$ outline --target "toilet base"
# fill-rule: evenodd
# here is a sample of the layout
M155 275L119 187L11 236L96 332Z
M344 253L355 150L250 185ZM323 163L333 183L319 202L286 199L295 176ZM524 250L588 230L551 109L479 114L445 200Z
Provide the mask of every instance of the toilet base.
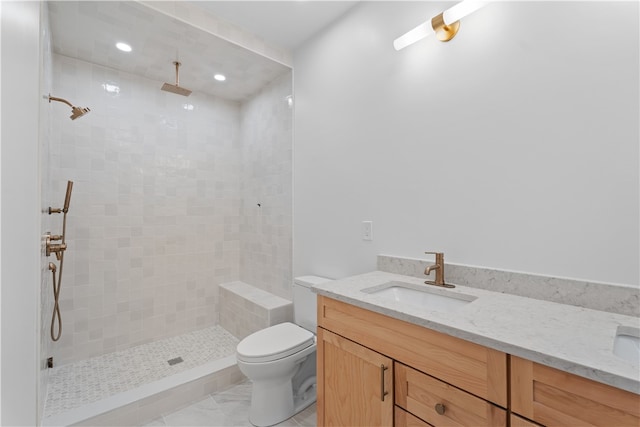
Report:
M249 418L250 422L255 426L262 427L274 425L290 417L294 410L292 389L290 378L278 383L271 381L267 384L263 382L254 382L253 385L251 399L251 406Z
M285 420L302 411L315 402L317 397L316 381L315 376L309 378L301 385L300 389L293 393L291 381L285 381L281 383L254 383L252 388L251 403L249 418L250 423L257 427L266 427L275 425Z
M262 386L254 383L251 398L251 407L249 417L251 424L257 427L265 427L275 425L289 418L305 409L316 401L316 389L315 384L309 387L307 391L299 395L294 397L292 391L291 382L287 381L282 384L274 384L272 383L267 386Z

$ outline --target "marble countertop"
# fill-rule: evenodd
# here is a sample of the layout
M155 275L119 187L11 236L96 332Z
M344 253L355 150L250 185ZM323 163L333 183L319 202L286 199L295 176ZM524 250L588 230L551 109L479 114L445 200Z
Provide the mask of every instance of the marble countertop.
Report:
M625 390L640 394L640 367L613 355L613 343L619 326L640 328L640 318L534 299L458 285L451 290L425 285L424 279L377 271L313 286L313 291L319 294L404 321L419 325L463 339L587 378ZM361 291L393 281L408 283L433 293L452 294L477 298L470 303L450 311L428 311L373 294L366 293Z

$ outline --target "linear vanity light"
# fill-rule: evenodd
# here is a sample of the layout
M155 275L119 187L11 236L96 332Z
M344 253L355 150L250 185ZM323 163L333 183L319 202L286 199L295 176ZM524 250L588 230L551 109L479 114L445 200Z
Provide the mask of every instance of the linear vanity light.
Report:
M457 33L460 25L459 20L472 13L487 4L489 1L477 0L464 0L441 13L430 20L419 25L394 41L394 49L400 50L434 33L440 41L450 41Z

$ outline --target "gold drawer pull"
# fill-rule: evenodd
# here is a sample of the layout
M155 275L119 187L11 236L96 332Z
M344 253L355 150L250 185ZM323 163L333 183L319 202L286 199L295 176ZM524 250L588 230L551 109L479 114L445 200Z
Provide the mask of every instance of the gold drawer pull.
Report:
M384 377L385 377L384 373L388 368L383 365L385 364L381 364L381 401L384 402L384 397L389 394L387 393L389 392L385 391Z
M444 415L446 409L444 405L440 403L439 403L435 405L435 409L438 414L440 415Z

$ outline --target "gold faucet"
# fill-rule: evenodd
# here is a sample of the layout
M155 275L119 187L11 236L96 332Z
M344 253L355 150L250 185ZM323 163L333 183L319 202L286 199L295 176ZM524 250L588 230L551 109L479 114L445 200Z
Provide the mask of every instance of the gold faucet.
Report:
M429 276L431 272L435 270L436 276L434 281L425 280L425 284L433 285L448 288L453 288L456 286L451 284L446 284L444 278L444 254L441 252L425 252L425 254L431 254L435 255L435 264L429 266L425 269L424 274Z

